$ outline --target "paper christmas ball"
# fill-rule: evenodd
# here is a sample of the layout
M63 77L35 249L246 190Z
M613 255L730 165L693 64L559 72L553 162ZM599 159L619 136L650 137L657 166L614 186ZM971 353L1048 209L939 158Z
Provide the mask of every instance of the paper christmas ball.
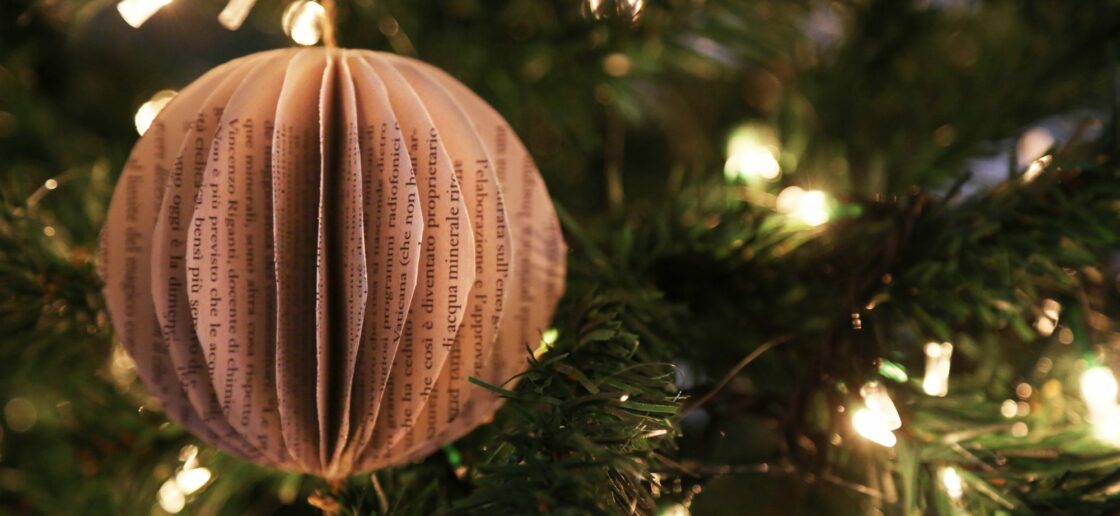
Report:
M105 295L112 322L139 375L174 420L225 451L270 466L334 477L420 458L491 418L500 399L467 381L472 376L493 383L505 382L524 367L526 347L536 348L564 288L566 248L550 198L530 156L502 116L444 71L414 60L372 51L315 48L277 50L236 59L207 73L174 97L136 144L113 196L100 246Z

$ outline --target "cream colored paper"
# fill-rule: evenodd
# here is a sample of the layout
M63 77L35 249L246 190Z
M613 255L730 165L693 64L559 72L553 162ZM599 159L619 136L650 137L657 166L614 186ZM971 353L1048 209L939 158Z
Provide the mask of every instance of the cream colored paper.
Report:
M502 118L469 90L442 72L417 61L374 52L315 48L261 53L222 65L182 91L138 142L115 193L102 239L102 268L109 311L122 343L136 361L140 376L175 419L207 441L262 464L338 478L354 472L417 459L488 421L501 401L468 381L471 376L503 384L524 367L526 347L535 348L563 291L565 247L551 202L530 157Z

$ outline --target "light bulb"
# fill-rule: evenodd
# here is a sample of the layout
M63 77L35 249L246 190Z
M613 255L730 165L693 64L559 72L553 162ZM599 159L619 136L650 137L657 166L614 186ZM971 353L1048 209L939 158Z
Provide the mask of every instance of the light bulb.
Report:
M117 5L117 9L124 21L134 28L138 28L144 24L149 18L162 8L171 3L172 0L121 0Z
M286 34L297 44L307 46L317 44L321 37L326 19L326 9L316 1L300 0L291 4L286 8L282 18L282 26Z
M1053 159L1053 155L1046 155L1032 162L1023 174L1022 177L1023 182L1030 182L1037 178L1049 165Z
M1046 152L1052 148L1056 140L1054 136L1048 129L1041 127L1034 127L1023 134L1020 138L1017 144L1017 158L1019 163L1019 167L1023 167L1043 156Z
M183 510L186 504L186 496L173 477L164 482L159 489L157 493L157 500L160 507L166 512L172 514L176 514Z
M923 381L923 390L927 395L941 397L947 395L953 345L947 342L943 343L930 342L925 345L924 350L927 358L926 363L925 375Z
M220 23L229 30L237 30L243 23L256 1L257 0L230 0L225 7L219 14L218 18Z
M783 190L778 196L776 206L778 210L785 213L798 222L813 227L819 226L829 221L830 217L828 196L822 191L816 190L804 190L796 186L792 186Z
M957 471L951 465L942 469L941 474L941 482L947 494L954 500L960 499L963 494L963 482Z
M726 179L730 182L744 182L759 178L769 181L777 179L781 172L777 157L780 151L778 141L772 129L765 125L753 124L745 124L735 129L729 137L727 144L727 157L724 170Z
M884 447L892 447L896 444L897 440L895 436L880 417L876 416L872 411L866 408L860 408L852 412L852 424L857 433L863 437Z
M1088 369L1082 373L1080 380L1081 393L1089 412L1088 417L1093 427L1093 433L1098 439L1120 447L1120 406L1117 402L1117 396L1120 389L1115 376L1109 368L1104 366L1097 366Z
M1085 370L1081 376L1080 383L1082 395L1090 413L1090 418L1094 418L1114 409L1117 404L1117 395L1120 390L1115 376L1109 368L1102 366L1098 366Z
M141 105L134 116L134 123L139 134L143 135L149 128L158 115L177 93L175 90L161 90L153 95L150 100Z
M184 469L177 473L175 477L175 481L179 488L185 495L189 495L201 489L210 479L212 475L209 469L202 467L195 467L197 468Z
M556 342L559 336L559 332L557 328L550 328L542 333L541 340L538 347L534 352L534 358L538 359L551 349Z
M872 381L863 385L859 391L864 400L865 406L875 417L879 419L887 430L895 430L901 427L901 419L895 405L889 396L886 388L879 381Z

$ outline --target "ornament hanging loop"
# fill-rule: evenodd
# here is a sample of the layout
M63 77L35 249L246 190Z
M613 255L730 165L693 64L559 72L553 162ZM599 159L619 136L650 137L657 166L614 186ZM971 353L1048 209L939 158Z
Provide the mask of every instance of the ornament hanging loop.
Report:
M323 40L326 47L331 49L338 48L336 36L337 10L337 6L335 0L321 0L325 13L323 27Z

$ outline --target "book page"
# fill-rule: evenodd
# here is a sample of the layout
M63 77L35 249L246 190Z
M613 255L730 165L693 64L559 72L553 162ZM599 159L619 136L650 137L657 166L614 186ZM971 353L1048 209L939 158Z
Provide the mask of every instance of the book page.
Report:
M476 281L471 291L464 314L465 322L461 325L447 362L437 382L430 400L412 431L413 436L401 443L412 442L410 446L397 445L394 449L392 462L408 459L415 447L434 441L444 441L443 436L460 433L475 420L465 416L473 411L473 395L487 392L468 382L470 376L484 377L494 346L506 299L508 280L512 263L512 244L506 221L504 198L491 165L490 155L467 115L444 89L423 71L404 60L393 60L394 66L418 93L440 134L446 135L443 142L449 154L467 206L475 239L475 261Z
M318 399L318 382L323 371L318 351L320 336L317 326L322 314L317 313L319 290L319 219L321 171L319 106L323 77L327 62L321 49L301 49L289 63L277 107L272 154L273 227L277 298L276 366L279 409L285 443L293 458L307 471L321 470Z
M212 110L198 110L215 88L223 84L227 75L250 61L242 59L230 62L206 74L171 101L136 144L121 176L110 205L100 243L100 265L107 307L122 344L136 363L136 371L145 384L164 404L164 410L171 419L230 453L266 463L269 459L228 429L210 424L216 417L210 401L201 395L197 407L188 396L188 390L195 392L194 380L205 380L188 376L182 383L168 348L152 299L152 241L168 177L175 168L181 142L200 117L213 116ZM190 321L182 321L183 325L190 329Z
M190 184L201 181L193 190L193 213L186 213L189 226L167 236L187 251L185 284L195 327L191 335L204 355L210 390L217 398L226 421L258 449L279 461L289 461L281 433L274 364L275 281L271 257L271 145L277 99L289 59L268 59L250 70L250 81L241 84L224 104L203 170L194 170ZM182 277L182 271L167 271L170 278ZM170 340L173 349L183 346L179 339Z
M405 332L393 363L386 394L375 427L373 446L366 452L367 457L386 454L391 446L407 436L434 390L436 380L455 341L476 275L474 267L475 245L471 223L460 186L454 174L453 164L443 145L444 136L438 132L417 95L395 68L368 53L365 61L383 82L406 139L416 176L424 218L424 234L420 254L420 272L415 294L405 327Z

